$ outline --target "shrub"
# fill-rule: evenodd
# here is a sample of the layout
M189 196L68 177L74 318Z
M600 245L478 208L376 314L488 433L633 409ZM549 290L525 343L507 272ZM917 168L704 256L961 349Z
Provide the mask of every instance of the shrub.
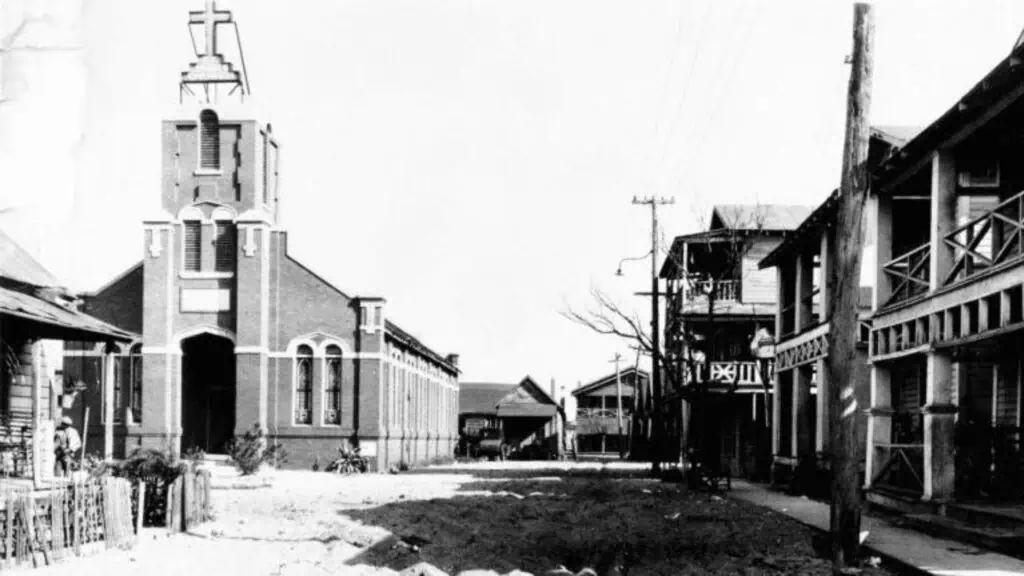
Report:
M356 473L363 473L367 472L369 465L368 459L360 455L360 448L356 445L343 445L339 450L339 457L326 466L325 471L345 474Z
M206 454L200 447L192 446L182 455L182 459L186 460L194 464L198 464L205 461Z
M263 463L270 463L274 465L284 461L286 457L283 446L269 442L260 426L256 424L241 436L237 436L228 443L228 453L232 462L242 475L251 475L257 472Z
M109 473L114 476L127 479L132 483L132 495L133 517L137 517L138 496L137 489L140 481L145 483L145 495L144 526L161 526L165 525L168 489L171 483L187 469L188 464L177 462L168 454L159 450L139 448L135 450L122 462L110 465L98 463L91 474L95 476Z

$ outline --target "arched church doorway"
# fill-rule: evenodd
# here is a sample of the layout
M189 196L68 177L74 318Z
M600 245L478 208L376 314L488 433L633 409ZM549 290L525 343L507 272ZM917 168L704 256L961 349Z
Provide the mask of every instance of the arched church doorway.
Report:
M233 437L235 424L235 366L234 345L229 339L211 334L201 334L182 341L182 434L181 447L182 453L194 447L209 453L225 453L226 443Z

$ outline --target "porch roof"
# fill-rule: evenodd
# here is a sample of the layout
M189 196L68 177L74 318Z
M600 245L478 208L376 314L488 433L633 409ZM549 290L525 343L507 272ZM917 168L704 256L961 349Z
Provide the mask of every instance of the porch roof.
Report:
M66 340L97 341L112 340L126 342L140 338L140 336L113 326L93 317L78 311L70 309L36 296L0 286L0 316L15 317L33 324L38 329L42 337Z
M889 157L872 172L872 187L880 193L890 192L905 176L912 174L926 164L936 150L955 145L992 120L1000 113L1024 95L1024 44L1017 43L1007 56L1003 59L964 95L955 101L949 109L903 145L898 153Z
M777 247L760 261L758 265L761 270L778 266L781 260L792 255L799 249L820 241L823 230L832 224L837 216L840 189L834 189L822 203ZM869 146L869 163L884 163L885 158L890 157L917 134L921 131L920 127L910 126L876 126L871 128Z

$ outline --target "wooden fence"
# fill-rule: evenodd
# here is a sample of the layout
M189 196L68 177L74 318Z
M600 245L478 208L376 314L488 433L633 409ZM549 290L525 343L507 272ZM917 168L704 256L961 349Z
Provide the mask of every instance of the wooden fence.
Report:
M132 545L135 541L135 531L132 525L131 506L131 486L126 479L104 478L84 483L56 487L40 492L10 492L2 500L0 512L0 555L6 568L30 564L34 566L51 563L70 556L82 556L102 549Z
M209 471L205 470L197 470L190 467L187 471L180 475L169 485L167 499L167 512L166 526L171 532L186 531L212 518L212 512L210 500L211 478Z

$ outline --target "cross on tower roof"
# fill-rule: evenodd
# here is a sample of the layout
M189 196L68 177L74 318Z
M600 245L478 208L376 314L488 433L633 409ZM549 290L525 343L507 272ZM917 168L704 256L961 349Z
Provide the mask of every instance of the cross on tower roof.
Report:
M217 27L221 24L235 24L230 11L217 9L215 0L206 0L204 11L189 11L189 23L190 35L193 25L203 25L205 30L205 50L201 53L196 49L197 60L183 73L180 84L182 97L187 93L199 96L191 89L192 85L199 85L207 101L214 101L218 91L216 86L226 84L232 86L229 95L239 91L240 98L249 93L248 78L245 69L245 62L239 38L238 55L241 61L242 69L241 74L217 51Z
M190 11L190 24L203 24L205 27L205 36L206 42L204 55L211 56L217 54L216 47L216 29L218 24L223 23L228 23L232 21L232 16L230 12L225 10L217 10L215 0L206 0L205 10L201 11Z

